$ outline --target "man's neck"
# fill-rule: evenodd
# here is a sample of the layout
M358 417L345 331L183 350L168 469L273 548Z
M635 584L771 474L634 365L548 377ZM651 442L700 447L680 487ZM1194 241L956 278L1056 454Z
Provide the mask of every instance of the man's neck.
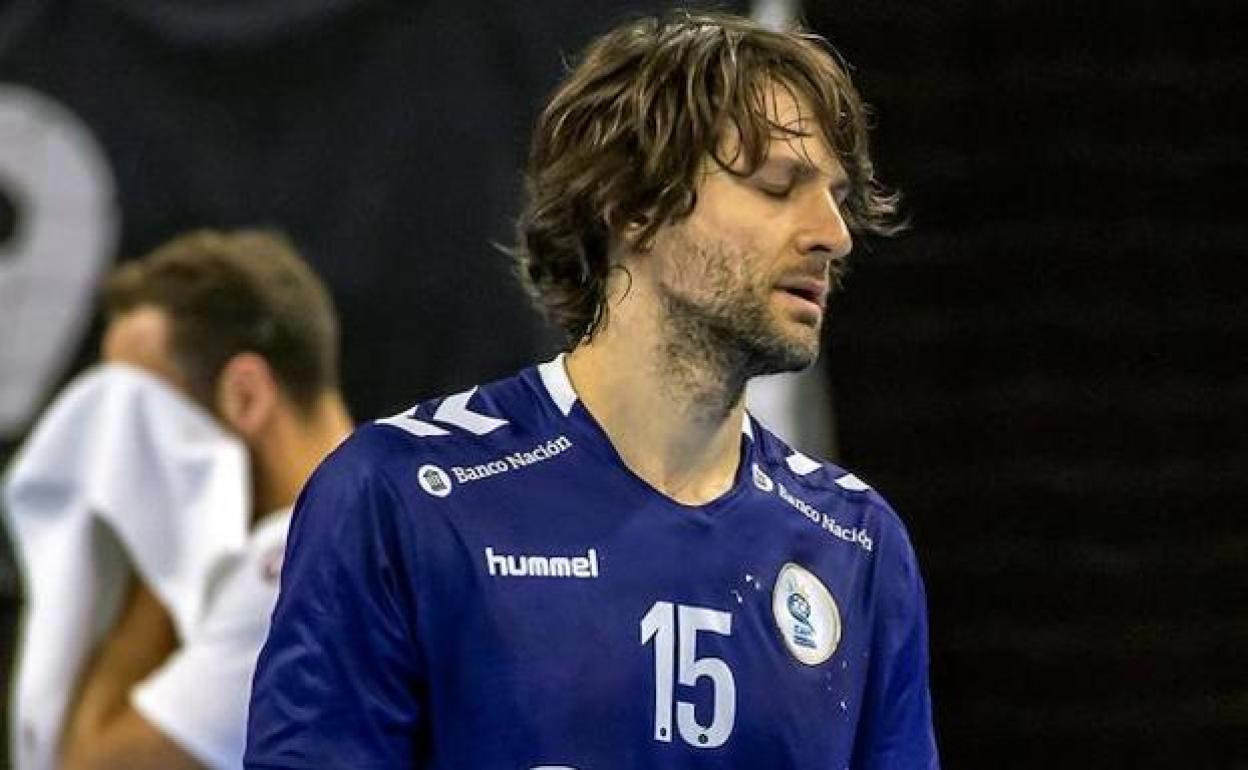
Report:
M569 376L582 402L600 424L626 465L654 488L682 504L695 505L710 502L731 488L739 465L742 427L744 380L720 368L716 362L685 349L653 313L641 312L627 302L615 305L605 327L591 341L580 344L565 358Z
M293 407L281 409L263 439L249 447L252 459L254 496L253 523L270 512L292 506L305 483L317 466L351 432L352 424L340 394L327 392L306 412Z

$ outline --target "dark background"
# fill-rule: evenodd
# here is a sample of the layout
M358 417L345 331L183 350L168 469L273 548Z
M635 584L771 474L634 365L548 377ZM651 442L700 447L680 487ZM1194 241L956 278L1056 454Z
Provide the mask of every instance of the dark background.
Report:
M859 244L847 291L834 306L829 355L841 459L888 495L908 523L926 573L931 614L933 692L946 768L1248 768L1248 359L1247 234L1235 209L1244 191L1242 128L1233 120L1248 91L1248 57L1236 36L1248 20L1248 6L1228 1L1118 4L810 0L805 13L856 68L856 81L877 110L876 154L882 177L904 190L913 230L895 241ZM662 6L658 2L291 0L197 3L181 0L0 0L0 81L24 83L56 97L93 128L115 167L123 206L121 256L138 255L187 226L281 225L329 281L344 318L345 386L357 417L368 419L508 371L552 349L488 241L507 237L528 124L569 52L626 11ZM11 567L0 560L1 626L11 635L21 595Z
M876 147L882 174L905 188L914 225L910 235L861 254L833 316L830 355L842 460L886 493L907 520L925 569L931 614L934 699L944 757L948 768L1248 768L1248 263L1242 206L1246 159L1238 113L1248 101L1248 55L1239 33L1248 25L1248 5L1234 2L1141 3L820 1L810 15L858 69L857 82L879 111Z

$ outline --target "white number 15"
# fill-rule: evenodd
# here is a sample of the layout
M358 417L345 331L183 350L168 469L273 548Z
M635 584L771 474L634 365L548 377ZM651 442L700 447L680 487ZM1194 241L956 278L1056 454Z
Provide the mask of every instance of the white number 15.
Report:
M697 636L701 631L730 637L732 617L730 613L705 608L680 605L660 601L655 603L641 620L641 644L646 645L655 640L655 688L654 739L669 743L672 739L672 712L674 703L680 736L689 745L698 748L712 749L723 745L730 736L735 722L736 690L732 672L722 659L711 657L697 658ZM705 726L696 721L694 704L674 699L673 672L675 668L682 686L694 687L702 677L710 678L713 690L713 709L711 723ZM678 652L678 666L673 664Z

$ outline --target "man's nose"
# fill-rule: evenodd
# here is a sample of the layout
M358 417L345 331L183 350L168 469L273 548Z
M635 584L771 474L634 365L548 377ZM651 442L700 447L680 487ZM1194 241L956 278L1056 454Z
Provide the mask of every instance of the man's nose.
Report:
M841 260L848 256L853 247L853 240L843 212L843 203L838 203L831 190L818 190L808 197L803 206L801 228L798 238L798 248L802 253L821 254L829 261Z

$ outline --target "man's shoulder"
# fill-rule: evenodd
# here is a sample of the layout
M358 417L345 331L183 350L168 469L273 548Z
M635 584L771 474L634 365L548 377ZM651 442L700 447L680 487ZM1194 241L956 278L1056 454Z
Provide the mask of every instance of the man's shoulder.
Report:
M808 454L796 449L756 420L752 420L751 432L757 447L756 454L764 468L787 478L807 492L836 496L854 504L887 504L874 488L854 473L825 459Z
M335 462L345 470L358 474L385 473L394 468L411 469L415 462L447 463L468 462L496 450L507 450L514 445L523 445L532 435L540 435L551 418L551 408L540 389L535 387L536 372L530 367L513 376L451 394L423 400L395 414L360 426L336 452Z
M881 493L857 474L827 460L797 450L757 421L752 419L752 432L756 447L756 458L763 471L779 485L788 485L786 491L822 510L849 511L872 525L872 529L890 540L898 538L908 546L909 537L902 519Z

